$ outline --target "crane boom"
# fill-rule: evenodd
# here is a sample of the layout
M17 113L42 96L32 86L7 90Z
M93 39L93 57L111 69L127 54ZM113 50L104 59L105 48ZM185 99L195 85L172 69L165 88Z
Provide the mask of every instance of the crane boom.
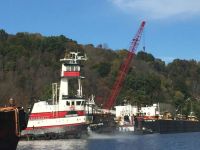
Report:
M108 109L110 110L113 106L120 91L122 87L122 85L124 81L130 66L131 61L135 53L140 41L142 33L144 29L145 23L145 21L143 21L140 26L140 27L137 32L133 39L132 38L131 44L129 48L129 51L127 57L124 61L124 62L121 66L117 77L115 82L111 91L111 93L103 107L104 109Z

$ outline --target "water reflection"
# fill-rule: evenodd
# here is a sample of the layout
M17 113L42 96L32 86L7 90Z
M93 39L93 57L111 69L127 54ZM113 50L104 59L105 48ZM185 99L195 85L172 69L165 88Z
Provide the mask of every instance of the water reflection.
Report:
M125 150L179 150L198 150L200 147L200 132L195 132L197 133L190 133L168 134L161 134L139 135L111 135L93 134L87 139L71 139L63 140L37 141L20 141L18 146L18 150Z

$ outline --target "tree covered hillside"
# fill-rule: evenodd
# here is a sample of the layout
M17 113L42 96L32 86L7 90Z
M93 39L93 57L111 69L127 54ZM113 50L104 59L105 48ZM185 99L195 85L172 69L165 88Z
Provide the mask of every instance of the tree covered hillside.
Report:
M72 51L78 51L82 53L86 53L89 59L84 64L84 69L83 73L86 78L84 81L84 93L86 98L93 94L96 96L96 103L100 105L104 103L109 95L117 74L122 63L128 52L127 50L119 50L115 51L101 46L96 47L91 44L85 45L80 45L77 42L62 35L58 36L53 36L47 37L37 33L36 34L26 33L18 33L15 35L11 35L0 29L0 101L1 105L6 104L8 99L12 96L19 103L26 107L35 101L35 99L46 100L51 98L51 84L55 82L59 82L60 76L60 69L61 65L59 59L64 57L65 50ZM167 65L160 59L156 58L151 54L141 51L134 56L130 69L117 100L117 104L119 104L125 99L129 100L130 103L140 105L148 105L153 103L162 102L171 103L178 109L186 113L189 113L191 104L192 102L193 109L200 117L200 63L194 60L183 60L177 59ZM72 87L70 94L75 94L75 87Z

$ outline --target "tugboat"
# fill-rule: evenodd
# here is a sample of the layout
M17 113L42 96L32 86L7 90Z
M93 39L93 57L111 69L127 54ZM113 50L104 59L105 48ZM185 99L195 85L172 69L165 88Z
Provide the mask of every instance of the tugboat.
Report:
M23 107L16 107L14 104L14 100L10 98L9 103L10 101L9 106L4 107L0 107L0 149L3 150L16 150L20 135L21 135L21 131L26 128L26 116Z
M74 138L79 138L83 135L87 134L87 129L88 125L87 120L87 116L85 112L85 100L83 96L82 89L82 84L81 82L83 78L80 73L81 69L81 61L87 60L86 55L81 57L79 52L71 52L68 54L66 53L64 58L60 60L62 64L60 86L58 87L57 83L52 84L52 102L42 101L36 102L33 106L29 118L27 127L22 133L23 137L30 139L44 139L48 140L49 139ZM69 91L69 87L70 87L69 83L74 83L76 80L78 89L76 95L70 95ZM70 82L71 79L74 82Z

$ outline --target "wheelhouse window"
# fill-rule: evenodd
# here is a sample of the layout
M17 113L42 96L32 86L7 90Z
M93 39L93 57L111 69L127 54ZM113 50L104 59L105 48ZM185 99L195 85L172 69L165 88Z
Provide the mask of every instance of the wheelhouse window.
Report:
M68 65L66 68L66 71L70 71L70 67Z
M70 106L70 101L66 101L66 105L69 106Z
M75 71L80 71L80 67L79 66L75 66Z
M85 105L85 101L81 101L81 105Z
M75 105L75 102L73 100L71 105Z
M81 101L76 101L76 105L79 106L81 105Z

